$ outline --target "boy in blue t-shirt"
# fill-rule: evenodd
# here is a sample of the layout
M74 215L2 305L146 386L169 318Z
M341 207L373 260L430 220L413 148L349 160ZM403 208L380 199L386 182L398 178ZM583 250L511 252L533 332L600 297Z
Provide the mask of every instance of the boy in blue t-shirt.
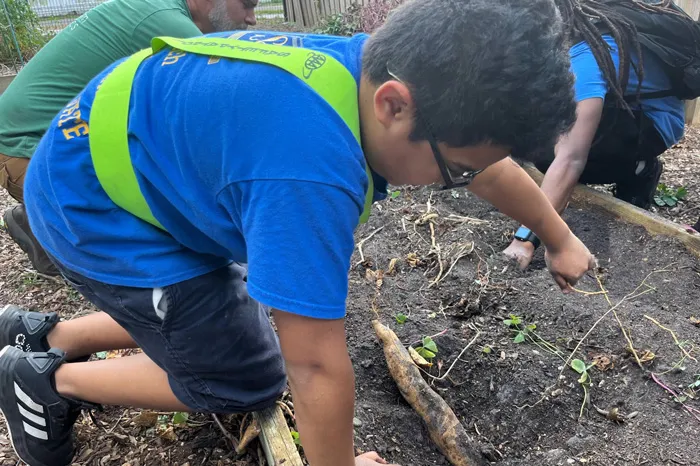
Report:
M641 45L642 61L638 57L635 44L638 44L637 32L617 14L599 2L564 0L556 0L559 9L568 15L569 32L573 45L570 49L571 69L575 77L575 97L577 104L577 119L570 131L560 139L552 153L535 164L545 175L541 188L560 214L565 209L572 191L578 182L594 184L615 184L615 197L645 209L650 207L663 167L658 157L682 138L684 130L684 102L673 96L655 98L650 94L671 89L671 81L661 60ZM522 269L528 266L539 243L537 237L525 227L521 227L505 253L518 261ZM593 16L607 18L619 31L619 39L614 38L607 25L602 21L596 26L589 20ZM631 8L651 8L630 1ZM665 7L655 6L660 13Z
M545 244L553 278L564 291L596 263L586 247L574 236L532 180L507 155L527 158L551 145L574 120L572 81L559 18L551 0L412 0L399 7L376 33L349 38L261 32L235 32L232 39L308 49L332 56L348 70L357 83L362 146L334 109L300 78L270 65L164 50L143 61L133 81L128 118L129 152L140 191L163 231L114 204L96 177L90 150L90 118L97 88L114 66L104 71L55 118L29 166L26 203L32 230L68 282L103 312L61 323L55 314L30 313L9 305L0 316L0 344L8 345L0 355L0 402L18 455L32 466L70 464L74 449L70 431L81 407L90 402L165 410L224 413L257 410L274 404L289 379L305 453L312 466L338 466L387 464L374 453L354 458L353 439L354 376L345 341L344 321L353 233L363 208L371 174L378 200L388 185L442 183L448 187L465 186L535 231ZM92 352L138 346L144 353L119 359L82 362ZM278 337L267 318L272 308Z

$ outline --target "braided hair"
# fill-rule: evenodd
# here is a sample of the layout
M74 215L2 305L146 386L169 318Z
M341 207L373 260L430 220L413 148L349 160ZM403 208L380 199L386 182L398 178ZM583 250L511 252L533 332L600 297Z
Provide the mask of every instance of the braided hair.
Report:
M679 14L672 6L672 0L554 0L562 16L568 40L585 41L589 46L608 86L609 90L623 109L631 112L631 108L625 100L630 67L631 65L637 74L639 83L636 90L637 100L640 98L641 84L644 78L644 70L642 54L636 26L619 11L612 7L616 4L622 4L650 12L658 13ZM619 51L619 74L617 73L610 52L610 47L602 37L601 30L613 36ZM634 50L638 58L637 64L630 60L630 50Z

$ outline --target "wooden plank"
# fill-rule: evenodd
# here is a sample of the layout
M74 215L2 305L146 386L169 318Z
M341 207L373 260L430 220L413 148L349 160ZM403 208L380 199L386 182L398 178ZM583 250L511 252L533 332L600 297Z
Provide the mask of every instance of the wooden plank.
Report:
M579 184L573 190L571 201L578 206L585 205L592 205L602 208L614 216L626 222L644 227L650 234L668 236L680 241L691 253L700 258L700 235L689 233L679 225L669 221L662 217L615 198L610 195ZM544 175L538 170L531 166L524 166L525 171L540 185Z
M254 413L255 418L257 419L261 429L260 439L266 456L267 462L269 466L304 466L296 446L293 441L290 431L285 418L279 406L276 406Z

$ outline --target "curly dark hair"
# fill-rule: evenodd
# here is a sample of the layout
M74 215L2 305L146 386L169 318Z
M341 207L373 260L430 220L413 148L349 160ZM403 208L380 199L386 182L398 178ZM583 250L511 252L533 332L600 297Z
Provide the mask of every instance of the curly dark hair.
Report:
M638 100L640 98L641 84L644 78L644 70L643 57L636 27L618 10L613 9L613 5L623 5L654 13L674 14L683 17L672 6L673 0L554 0L560 11L565 27L565 33L572 42L584 41L589 45L611 93L620 107L632 112L625 98L629 77L630 66L632 65L640 81L635 92ZM618 47L620 60L618 74L611 56L609 47L602 37L602 33L608 33L613 37ZM630 50L636 51L638 59L636 64L630 60Z
M534 160L541 151L551 150L559 136L569 130L575 119L573 80L559 12L552 0L411 0L394 11L383 26L376 31L366 44L363 57L363 72L373 83L382 83L396 76L407 84L422 119L429 123L436 139L453 147L462 147L488 143L510 147L512 155L524 160ZM424 126L417 125L412 136L414 140L425 140Z

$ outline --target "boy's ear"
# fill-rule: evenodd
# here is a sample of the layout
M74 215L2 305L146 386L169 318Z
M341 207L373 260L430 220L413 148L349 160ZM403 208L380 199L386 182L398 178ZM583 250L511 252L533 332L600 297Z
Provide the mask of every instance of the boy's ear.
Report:
M397 124L404 125L408 123L412 129L413 124L414 106L413 100L410 91L405 84L395 80L389 80L378 87L374 94L374 109L377 120L387 129Z

